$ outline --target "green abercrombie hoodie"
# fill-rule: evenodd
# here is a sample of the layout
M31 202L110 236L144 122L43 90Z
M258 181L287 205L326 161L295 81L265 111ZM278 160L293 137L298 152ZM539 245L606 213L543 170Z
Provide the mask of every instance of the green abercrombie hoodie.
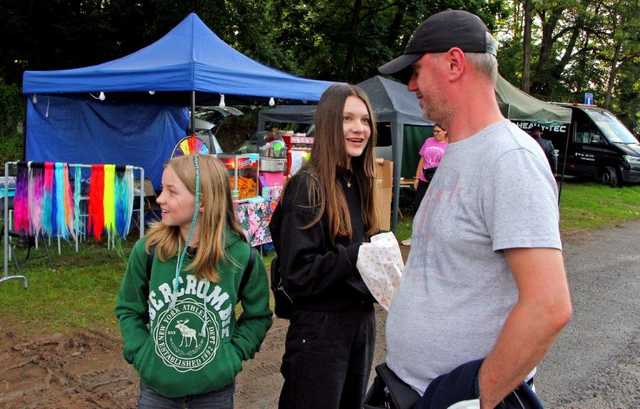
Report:
M173 257L162 263L157 256L153 260L151 279L147 279L147 257L152 257L144 251L145 238L138 241L133 248L118 297L115 311L122 332L124 358L136 368L143 382L163 396L172 398L204 393L220 389L233 382L242 365L242 361L252 358L262 342L272 322L272 313L269 307L269 293L268 280L261 257L257 254L253 270L241 294L238 294L242 274L248 262L250 246L234 232L227 230L225 247L227 258L216 265L221 281L216 283L198 279L192 272L183 270L179 276L175 306L171 309L172 293L172 281L175 275L177 256ZM242 303L243 312L237 320L233 309L238 302ZM184 267L193 260L187 255Z

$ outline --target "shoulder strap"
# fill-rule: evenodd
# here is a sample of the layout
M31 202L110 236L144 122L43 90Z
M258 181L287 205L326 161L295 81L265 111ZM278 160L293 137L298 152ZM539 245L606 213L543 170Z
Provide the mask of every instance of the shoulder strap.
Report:
M150 281L151 275L152 266L154 257L155 257L155 246L150 247L150 254L147 255L146 264L146 273L147 281Z
M250 252L248 261L244 271L243 272L239 288L238 294L241 294L248 281L249 278L254 267L256 255L255 254L255 250L250 246Z

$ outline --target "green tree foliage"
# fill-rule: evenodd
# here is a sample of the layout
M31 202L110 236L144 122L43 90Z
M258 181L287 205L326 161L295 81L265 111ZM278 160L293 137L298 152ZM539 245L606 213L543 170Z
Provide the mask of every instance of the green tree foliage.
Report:
M0 3L0 13L4 18L0 30L0 77L8 84L20 84L23 70L61 69L95 64L126 55L158 39L193 10L225 41L238 50L261 62L298 75L327 80L358 82L375 75L377 66L400 53L414 29L429 15L448 8L465 9L480 15L501 42L499 60L502 74L514 84L521 85L523 77L525 11L530 9L531 37L528 43L530 93L548 100L580 101L584 92L594 92L598 104L607 106L624 116L628 124L637 123L640 103L637 65L640 57L640 8L637 0L318 0L199 0L185 1L163 0L5 0Z
M532 54L531 93L548 100L571 101L581 102L585 91L594 93L596 104L612 109L630 126L637 126L640 101L637 90L638 72L636 68L640 55L640 6L638 0L555 0L550 2L538 0L515 0L510 3L510 19L502 26L506 34L499 57L503 74L514 83L519 84L523 74L522 49L524 45L522 8L525 1L531 1L533 6L532 31Z

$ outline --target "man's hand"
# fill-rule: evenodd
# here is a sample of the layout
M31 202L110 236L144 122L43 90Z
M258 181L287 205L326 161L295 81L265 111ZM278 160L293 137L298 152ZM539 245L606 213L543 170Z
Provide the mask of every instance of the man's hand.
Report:
M569 322L572 312L571 304L562 255L559 250L542 248L516 248L505 251L506 260L513 274L519 293L518 301L507 318L495 346L484 361L479 373L479 378L481 409L494 409L504 397L519 385L536 365L540 362L562 328Z

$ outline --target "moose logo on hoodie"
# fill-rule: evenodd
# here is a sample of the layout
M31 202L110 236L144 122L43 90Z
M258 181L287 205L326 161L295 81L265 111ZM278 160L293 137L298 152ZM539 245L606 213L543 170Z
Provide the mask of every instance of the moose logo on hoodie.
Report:
M206 280L199 280L193 275L186 276L187 286L183 286L181 277L177 289L175 306L171 307L171 303L173 295L169 284L163 282L157 289L164 296L159 298L153 290L149 294L149 307L151 322L151 332L155 342L155 351L165 364L179 372L196 371L201 369L214 359L221 343L221 338L229 336L230 319L233 307L227 302L230 296L215 284L209 293L212 284ZM223 304L229 304L226 308L222 308Z

